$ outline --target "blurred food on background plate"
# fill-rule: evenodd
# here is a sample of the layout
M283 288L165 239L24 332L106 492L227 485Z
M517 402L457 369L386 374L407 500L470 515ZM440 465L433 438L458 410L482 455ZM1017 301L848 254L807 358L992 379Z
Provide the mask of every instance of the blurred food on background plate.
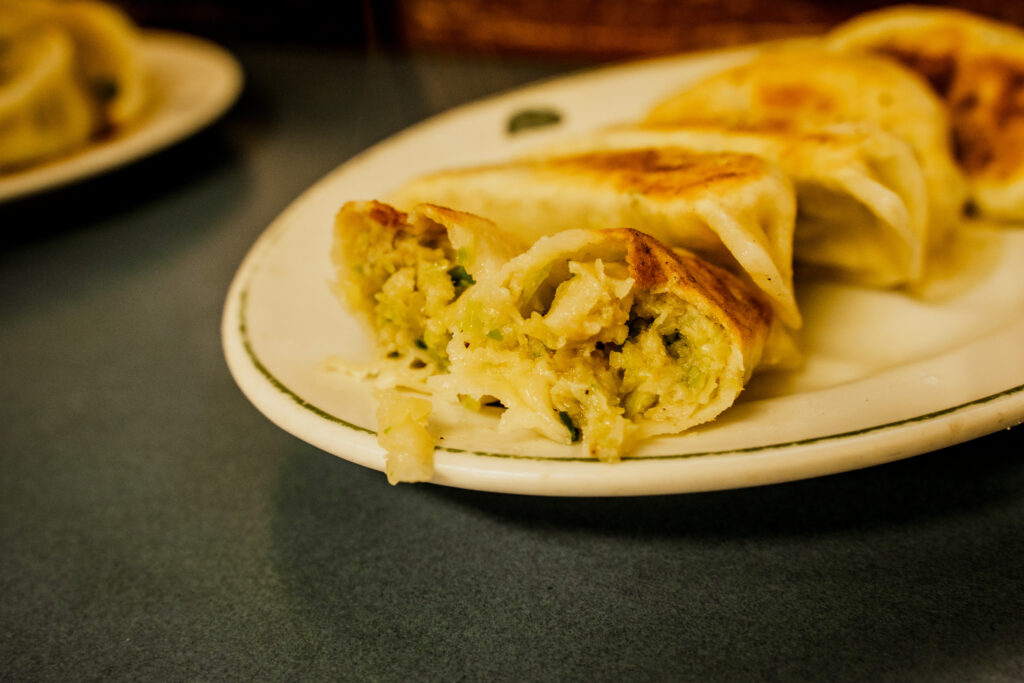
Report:
M64 155L133 124L144 113L147 100L146 77L139 32L127 15L115 6L93 0L4 0L0 7L0 173L12 171Z

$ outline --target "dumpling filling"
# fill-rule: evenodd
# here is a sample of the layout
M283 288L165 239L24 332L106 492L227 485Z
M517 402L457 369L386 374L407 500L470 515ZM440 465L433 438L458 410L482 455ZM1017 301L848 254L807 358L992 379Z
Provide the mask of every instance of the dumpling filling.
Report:
M533 428L562 443L582 441L591 454L603 460L617 460L637 438L678 431L694 423L694 413L722 391L722 381L734 352L724 329L677 296L636 287L624 264L597 260L568 261L568 279L553 283L546 268L529 275L517 301L497 296L470 296L459 308L453 322L456 331L449 348L451 374L438 382L476 402L498 401L504 408L503 425Z
M454 250L441 226L417 234L404 228L389 230L376 221L366 221L366 229L352 235L344 251L347 270L340 282L342 292L354 308L367 309L377 334L381 355L427 374L443 371L448 365L446 348L450 339L448 308L474 281L465 268L465 254Z

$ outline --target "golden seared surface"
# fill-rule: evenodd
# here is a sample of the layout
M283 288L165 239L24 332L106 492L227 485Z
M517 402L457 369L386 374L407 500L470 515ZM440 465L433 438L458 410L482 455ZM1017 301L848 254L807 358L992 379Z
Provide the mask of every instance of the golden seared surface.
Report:
M998 55L970 56L955 48L940 54L933 47L922 46L920 52L905 45L881 47L879 51L896 59L925 76L937 93L945 98L949 105L953 130L954 150L957 160L969 175L985 175L998 179L1006 179L1019 173L1024 162L1024 59Z
M428 203L418 204L410 214L387 203L376 200L346 202L338 212L338 220L370 220L393 232L405 231L410 234L424 236L440 236L446 234L445 224L482 220L478 216L446 207Z
M406 226L408 218L406 213L399 210L387 204L374 200L372 200L364 203L354 202L349 202L343 207L343 211L354 210L358 211L358 207L362 206L369 218L383 226L391 228L396 228Z
M767 123L785 128L790 120L806 123L808 119L826 121L867 118L881 122L891 115L910 116L921 114L942 116L940 104L922 79L890 59L810 49L792 49L763 53L750 62L711 76L688 87L657 105L648 115L648 123L715 121L729 125L752 123L763 125Z
M955 150L959 160L970 175L987 175L1003 180L1019 173L1024 165L1024 60L1011 60L992 56L960 64L949 95L954 131Z
M755 177L763 176L768 170L767 163L755 156L729 153L702 153L670 148L596 152L555 158L534 163L541 169L549 169L589 178L600 184L610 184L621 192L634 192L660 199L679 197L696 190L703 192L713 185L716 191L728 191L732 185L738 187Z
M820 47L796 46L768 49L742 64L684 86L679 92L657 104L648 114L648 123L683 123L716 120L724 124L778 124L788 120L804 125L851 122L874 125L907 141L922 164L932 220L931 241L943 242L966 198L966 183L951 151L950 116L946 106L924 78L889 58L860 52L847 54L822 43Z
M947 102L952 120L955 154L965 171L972 176L983 175L996 180L1004 180L1019 173L1024 162L1024 33L1018 28L964 12L939 8L903 7L867 14L836 29L830 40L839 48L874 52L894 59L925 78L937 94Z
M825 90L813 83L765 83L756 93L760 105L770 109L797 110L832 117L841 113L841 105L834 93Z
M709 310L719 312L716 322L734 330L744 342L763 336L772 319L772 307L751 288L731 273L710 263L687 251L670 249L653 237L632 229L622 228L604 231L608 241L622 240L626 247L626 259L630 274L639 289L669 291L685 300L704 299L710 304Z
M924 77L940 96L946 97L953 82L957 61L958 41L941 40L936 43L931 43L928 47L922 46L918 48L897 44L883 45L873 51L895 60Z

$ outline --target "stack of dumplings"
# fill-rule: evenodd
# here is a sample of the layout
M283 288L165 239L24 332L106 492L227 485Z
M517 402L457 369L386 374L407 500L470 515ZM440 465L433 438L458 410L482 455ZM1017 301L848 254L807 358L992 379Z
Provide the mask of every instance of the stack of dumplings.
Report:
M484 166L445 169L413 179L378 201L347 202L337 215L333 253L336 293L360 317L381 350L373 371L386 390L379 419L391 482L429 479L434 446L424 438L428 410L395 411L395 402L408 400L395 386L500 416L500 430L528 429L563 444L578 444L599 461L617 462L650 436L679 433L714 419L730 407L755 371L799 367L801 315L793 282L802 277L831 278L867 287L911 290L928 279L931 260L950 246L968 210L993 219L1024 218L1024 115L1012 106L1024 81L1024 32L960 12L906 7L861 16L812 44L766 47L745 63L688 84L665 83L666 97L651 106L645 117L561 140L509 161Z

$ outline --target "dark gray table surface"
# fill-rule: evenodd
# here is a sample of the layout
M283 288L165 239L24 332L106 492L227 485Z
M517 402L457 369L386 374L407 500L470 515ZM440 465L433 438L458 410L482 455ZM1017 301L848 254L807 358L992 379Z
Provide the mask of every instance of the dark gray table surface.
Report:
M568 65L420 57L416 58L246 46L235 48L249 76L245 96L218 125L167 151L116 172L71 187L0 206L0 406L0 678L7 680L809 680L1023 680L1024 665L1024 430L1018 428L890 465L802 482L735 491L635 499L538 499L414 485L390 487L382 476L319 451L273 426L246 401L228 374L221 352L218 324L228 283L252 241L291 200L328 170L396 130L464 101L568 69Z

